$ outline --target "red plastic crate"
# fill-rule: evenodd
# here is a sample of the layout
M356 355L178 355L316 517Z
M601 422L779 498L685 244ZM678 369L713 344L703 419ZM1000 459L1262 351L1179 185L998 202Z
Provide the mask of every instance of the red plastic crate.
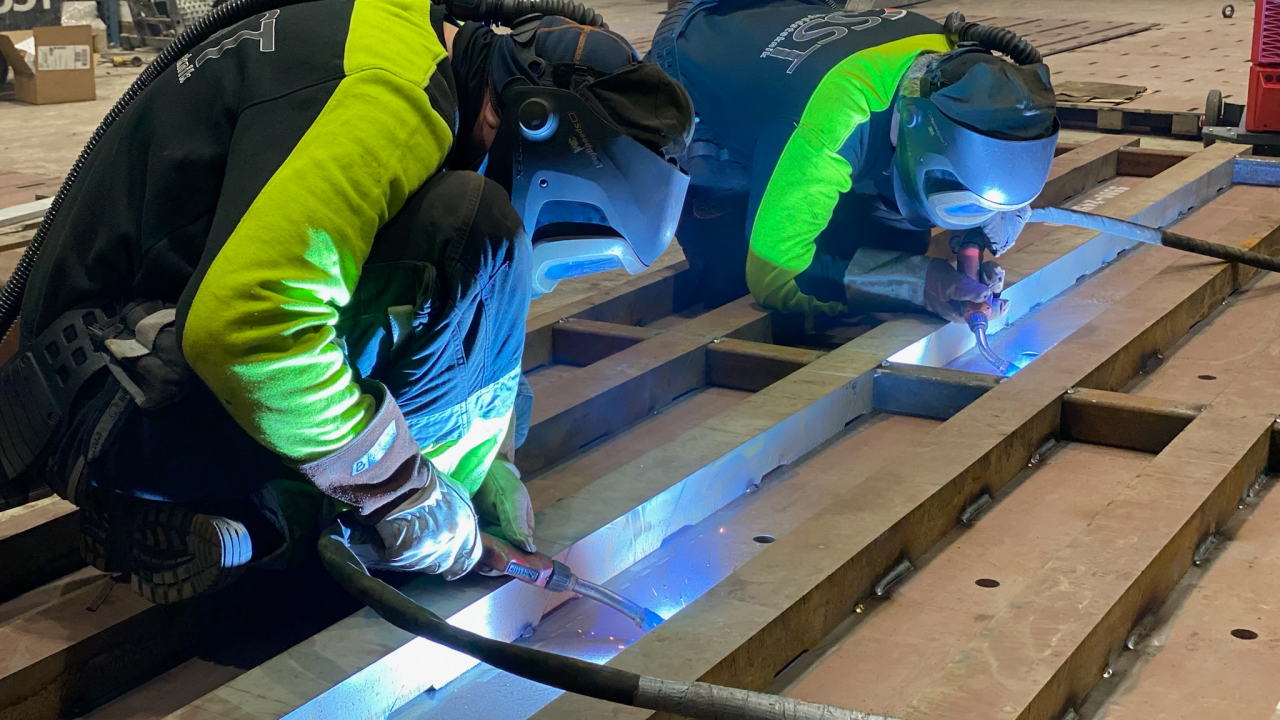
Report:
M1256 0L1250 78L1245 125L1249 132L1271 132L1280 131L1280 0Z

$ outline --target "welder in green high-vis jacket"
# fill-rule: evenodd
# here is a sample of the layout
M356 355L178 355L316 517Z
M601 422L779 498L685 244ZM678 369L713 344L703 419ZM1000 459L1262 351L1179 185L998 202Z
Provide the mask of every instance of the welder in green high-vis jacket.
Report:
M952 321L961 321L968 302L989 302L1000 313L1003 272L995 261L982 263L975 279L962 274L948 260L926 257L932 227L950 228L952 251L971 245L998 256L1012 246L1049 174L1058 128L1048 71L1033 48L1011 31L968 23L955 14L945 26L918 14L895 9L853 13L819 0L685 0L673 6L657 30L649 57L677 79L692 96L697 120L693 139L680 162L691 178L677 237L697 277L701 299L714 306L751 293L764 307L816 317L857 315L880 311L927 311Z
M581 4L561 1L436 3L431 0L308 0L257 13L196 45L160 73L103 132L46 224L22 299L17 355L0 363L0 509L45 486L79 507L85 561L128 578L133 588L153 602L175 602L225 587L251 568L283 564L335 515L367 567L459 577L481 559L481 528L532 552L533 506L510 460L521 429L520 370L529 300L564 279L616 267L639 273L665 250L674 232L687 179L673 163L692 133L692 104L680 86Z

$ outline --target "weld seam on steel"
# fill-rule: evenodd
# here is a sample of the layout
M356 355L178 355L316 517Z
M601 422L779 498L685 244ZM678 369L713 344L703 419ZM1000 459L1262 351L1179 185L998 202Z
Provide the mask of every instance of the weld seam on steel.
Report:
M890 590L908 574L915 569L910 560L903 560L886 574L875 587L873 591L874 596L879 598L888 597Z
M959 521L962 525L969 526L975 523L993 503L993 498L989 492L984 491L962 511Z
M692 718L711 720L899 720L889 716L865 713L773 695L697 682L691 683L642 676L634 702L635 706Z

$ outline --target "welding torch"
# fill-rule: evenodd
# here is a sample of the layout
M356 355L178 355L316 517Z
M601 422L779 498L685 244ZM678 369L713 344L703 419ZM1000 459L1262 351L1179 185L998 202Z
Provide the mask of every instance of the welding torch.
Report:
M1007 375L1015 367L1010 363L995 353L990 346L987 334L990 308L990 302L977 303L968 301L963 316L968 326L975 336L975 344L980 354L1001 373ZM983 249L978 243L964 243L956 250L957 262L957 269L963 274L978 281Z
M1073 226L1110 234L1141 242L1158 245L1272 272L1280 272L1280 259L1240 248L1202 240L1129 221L1063 208L1047 207L1031 209L1029 221ZM1007 374L1014 366L994 353L987 340L988 307L986 303L969 303L964 316L975 337L976 346L982 356L1002 373ZM983 249L977 244L966 244L957 250L957 268L971 278L977 279Z
M572 592L600 603L611 608L635 622L642 630L649 631L661 624L662 618L652 611L604 587L582 579L572 572L567 565L541 552L525 553L503 540L487 533L481 533L483 550L480 563L491 571L514 578L554 593Z

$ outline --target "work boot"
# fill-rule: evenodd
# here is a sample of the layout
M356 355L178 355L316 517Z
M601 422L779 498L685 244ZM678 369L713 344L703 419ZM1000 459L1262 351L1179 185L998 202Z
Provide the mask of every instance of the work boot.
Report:
M0 511L11 509L27 503L30 498L30 490L26 482L21 479L12 479L8 478L3 467L0 467Z
M253 553L248 529L239 521L216 515L194 513L179 506L148 503L135 519L133 530L133 569L130 583L137 593L157 604L173 603L221 589L236 580L248 566Z
M90 492L81 508L81 551L86 563L102 572L129 573L132 588L140 595L157 604L174 603L223 588L240 576L248 565L252 554L250 535L244 523L218 515L194 513L178 505L116 497L117 502L108 502L100 492Z

